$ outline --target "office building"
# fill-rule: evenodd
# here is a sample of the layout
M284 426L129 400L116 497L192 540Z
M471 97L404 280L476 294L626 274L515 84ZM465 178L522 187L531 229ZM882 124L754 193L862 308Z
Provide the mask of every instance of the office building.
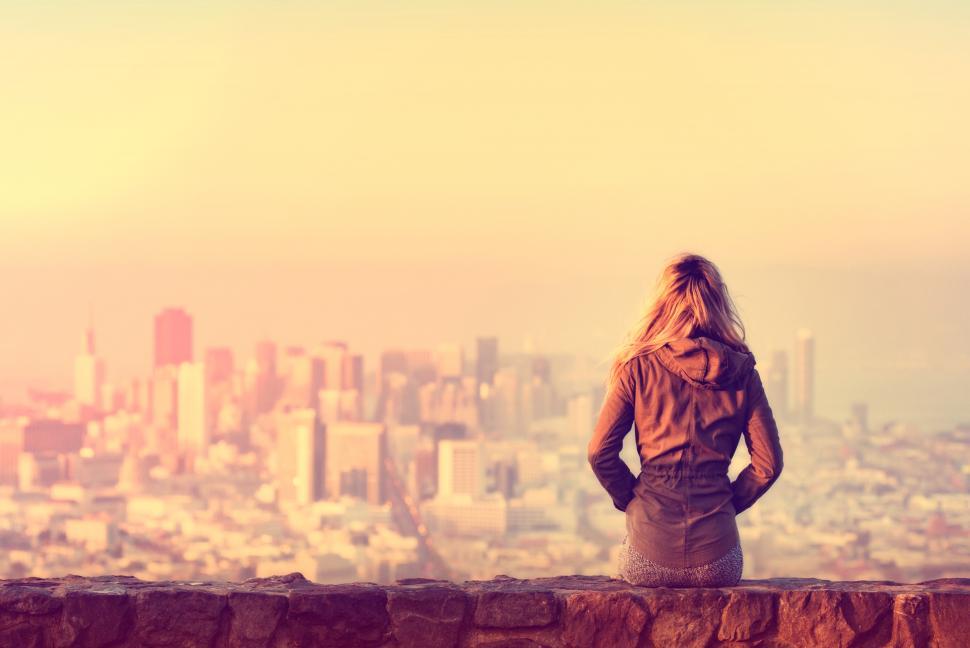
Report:
M179 365L185 362L193 362L193 341L192 318L181 308L168 308L156 315L154 322L154 366Z
M796 420L801 423L810 423L814 416L814 405L815 339L811 331L807 329L800 329L796 335L794 362L794 371L793 414Z
M313 354L323 360L324 364L324 388L334 390L340 390L344 388L343 378L344 376L344 359L347 354L347 343L340 341L328 341L319 345L314 349Z
M277 346L273 341L263 340L257 343L255 349L255 357L247 364L245 381L247 394L248 410L252 416L271 411L278 398L280 390L277 360Z
M99 409L103 406L103 390L105 378L105 367L102 359L95 354L94 330L89 328L83 336L81 351L75 359L74 373L75 399L79 404Z
M371 504L382 505L387 499L384 466L387 449L386 429L383 423L357 422L327 423L325 433L325 474L326 494L330 499L346 495L357 497Z
M438 442L438 495L444 497L455 495L468 495L474 500L485 494L485 475L484 448L482 442L477 440L469 440L445 439Z
M233 375L234 369L234 357L231 349L227 347L211 347L206 350L204 358L207 376L206 380L208 385L212 385L225 382L230 381Z
M498 340L496 337L479 337L477 341L476 376L479 385L485 384L491 386L493 383L495 374L499 369Z
M781 420L788 418L789 412L788 354L780 350L775 350L763 371L759 371L763 384L768 402L776 419Z
M193 471L196 459L207 455L210 440L209 415L206 398L205 363L185 363L181 364L179 368L177 387L177 441L179 453L184 462L186 470Z
M277 413L277 439L276 443L278 500L282 502L291 502L305 505L322 499L324 495L324 472L325 430L313 408L293 408Z
M457 344L442 344L437 347L434 354L434 362L436 374L439 380L456 380L460 379L463 373L464 356L462 347Z

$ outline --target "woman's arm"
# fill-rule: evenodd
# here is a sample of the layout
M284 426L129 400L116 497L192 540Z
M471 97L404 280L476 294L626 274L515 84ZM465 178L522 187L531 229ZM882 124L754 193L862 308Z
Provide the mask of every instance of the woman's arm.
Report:
M783 466L783 453L775 420L766 396L759 373L755 369L750 379L748 396L750 404L746 428L743 433L750 457L750 464L743 469L732 485L733 493L733 502L736 513L740 513L750 507L768 490L781 474Z
M588 460L596 476L611 497L617 510L624 511L633 497L633 489L637 480L620 456L624 437L630 431L634 418L633 381L629 371L625 370L617 385L606 396L588 446Z

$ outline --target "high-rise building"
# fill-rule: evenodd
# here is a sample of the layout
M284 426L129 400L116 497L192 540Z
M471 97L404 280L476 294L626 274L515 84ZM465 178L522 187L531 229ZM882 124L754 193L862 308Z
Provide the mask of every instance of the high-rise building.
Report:
M491 386L493 383L495 374L499 369L498 340L496 337L481 337L477 339L477 357L476 376L479 385L485 384Z
M406 354L407 358L408 378L410 383L417 387L429 382L433 382L438 376L436 363L434 353L425 349L418 349L416 350L409 350Z
M505 367L496 372L491 398L494 416L494 428L508 436L516 436L523 432L523 423L521 413L521 387L517 370L513 367Z
M262 340L256 343L255 352L255 357L257 364L257 370L264 375L277 376L277 346L273 341L267 340Z
M474 500L485 494L485 474L484 449L481 440L440 440L438 447L438 497L446 497L457 495L468 495Z
M811 422L814 416L814 376L815 368L814 363L815 341L813 333L807 329L800 329L796 335L793 378L794 382L793 405L793 415L798 422L805 423Z
M860 432L864 433L868 431L868 405L864 402L853 402L850 407L850 420L857 426Z
M514 460L501 460L493 464L495 487L497 492L501 493L507 500L512 498L516 495L517 475L517 465Z
M789 413L788 394L788 357L786 352L779 350L774 351L762 377L767 399L775 417L779 419L787 418Z
M256 414L267 412L272 409L279 395L279 382L277 366L277 348L274 342L267 340L262 340L257 343L255 351L255 365L247 368L249 397L252 409Z
M586 440L591 436L595 421L596 412L594 410L593 394L589 393L580 393L570 398L567 402L567 419L571 436L577 440Z
M383 351L380 357L378 369L379 373L378 380L378 386L382 391L393 374L399 374L406 377L408 373L408 357L406 351L393 349Z
M324 363L321 358L308 355L289 358L289 369L286 381L284 397L286 402L296 407L307 408L316 408L318 395L324 381Z
M499 368L498 341L497 337L479 337L477 341L476 373L477 405L479 418L482 428L488 431L494 431L496 427L496 403L494 397L494 383L495 375Z
M374 505L383 504L387 498L384 465L387 449L386 427L381 423L359 422L338 422L326 425L325 436L325 480L327 497L334 498L344 495L356 496Z
M179 365L185 362L193 362L193 343L192 318L181 308L168 308L156 315L154 322L154 366L159 367L167 365Z
M277 466L277 484L279 500L301 504L309 504L324 497L324 447L325 437L324 428L313 408L294 408L280 412L277 418L277 439L276 444Z
M347 344L342 341L327 341L317 346L314 350L313 355L323 359L324 365L324 387L333 390L339 390L344 388L343 380L344 372L344 359L347 354Z
M317 404L317 408L321 421L327 425L338 422L342 420L341 411L341 390L320 389L318 393Z
M278 349L276 360L276 373L281 379L285 379L290 373L292 366L292 362L307 355L307 349L300 345L287 345Z
M415 459L422 496L432 497L437 491L439 478L438 474L440 441L448 439L467 439L469 435L468 426L458 422L448 422L433 424L424 423L420 426L421 432L416 452Z
M345 417L349 420L363 420L364 380L364 370L363 355L350 353L344 356L342 376L343 394Z
M457 344L442 344L437 347L434 354L434 363L437 376L440 379L460 379L463 373L464 356L462 347Z
M210 385L227 381L231 379L234 371L234 360L232 350L227 347L212 347L206 349L204 358L207 376L207 383Z
M209 426L209 415L206 398L205 363L186 363L179 365L178 382L177 415L177 440L179 453L185 461L186 470L193 470L196 458L206 456L210 439Z
M102 407L102 398L105 375L105 367L102 359L96 355L93 329L88 328L82 339L82 348L75 360L74 382L75 386L75 399L79 404L97 408Z
M85 425L77 423L66 423L61 421L49 419L32 420L22 427L20 448L23 452L41 454L54 454L77 453L82 447L85 434Z
M479 423L475 387L475 377L469 377L445 379L422 385L418 390L418 395L421 421L431 423L446 423L457 422L470 426L475 426Z
M342 379L342 388L348 390L355 390L359 393L363 393L364 381L364 372L363 355L355 353L351 353L344 356L343 362Z
M171 430L175 430L177 421L178 382L179 366L173 365L164 365L154 370L151 382L151 420L154 426Z

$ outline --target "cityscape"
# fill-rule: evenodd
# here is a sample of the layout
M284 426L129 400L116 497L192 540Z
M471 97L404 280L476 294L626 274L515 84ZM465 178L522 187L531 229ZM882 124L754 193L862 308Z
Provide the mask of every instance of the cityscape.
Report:
M317 345L290 345L280 340L254 340L249 354L237 354L228 346L195 347L192 314L182 308L163 308L153 318L151 374L120 381L112 377L92 326L82 333L73 366L73 390L30 389L22 402L0 402L1 577L126 574L145 579L244 579L297 572L320 583L364 581L387 583L404 578L485 579L501 574L524 578L570 574L613 575L625 521L588 467L586 447L603 395L604 366L582 355L508 351L496 336L480 335L471 348L447 341L430 348L388 348L372 359L355 350L353 340L322 339ZM785 474L756 505L739 516L746 579L797 576L843 580L886 579L909 582L967 573L970 565L970 421L945 429L924 429L904 421L872 426L868 404L856 401L847 412L816 412L815 346L826 342L807 329L792 331L792 345L757 360L786 454ZM743 437L729 471L732 480L749 461ZM622 454L636 474L639 462L631 433Z

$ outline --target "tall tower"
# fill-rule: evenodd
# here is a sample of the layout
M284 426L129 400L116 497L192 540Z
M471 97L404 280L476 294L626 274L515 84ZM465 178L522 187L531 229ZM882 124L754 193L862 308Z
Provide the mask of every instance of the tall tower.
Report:
M868 430L868 405L864 402L853 402L850 407L850 420L856 424L862 433L866 433Z
M375 505L382 505L387 499L384 466L387 450L386 427L381 423L357 422L327 423L325 431L325 463L324 474L327 497L335 498L345 494L357 497Z
M324 429L313 408L296 408L280 412L277 416L277 485L280 500L308 504L323 498Z
M485 490L485 478L483 444L476 440L440 440L438 450L438 495L443 497L466 494L474 500L482 496Z
M460 379L463 374L464 362L463 350L459 344L441 344L436 349L434 355L434 361L437 377L441 379Z
M493 385L495 373L497 372L499 363L498 346L498 339L495 337L481 337L477 339L477 362L476 375L479 386L483 384L491 386Z
M74 374L75 398L78 403L99 409L102 404L102 389L105 378L105 370L103 360L96 355L95 349L94 330L89 327L82 338L82 346L81 351L75 359Z
M342 397L347 411L347 417L353 420L361 420L363 416L364 374L363 354L355 353L348 353L344 358L342 375L343 393Z
M204 357L208 384L211 385L231 380L234 370L234 357L231 349L227 347L211 347L206 350Z
M313 355L323 359L324 365L324 387L333 390L340 390L344 388L344 365L348 350L346 342L340 341L326 341L314 348Z
M772 353L771 359L762 377L767 399L772 410L776 417L780 419L788 418L789 413L789 399L788 390L789 386L788 375L788 354L781 350L777 350Z
M495 430L496 424L496 416L494 394L495 376L499 367L498 339L494 337L479 337L476 342L477 346L476 369L476 395L480 421L483 428L489 431Z
M186 458L186 467L191 470L197 457L204 457L207 453L210 439L209 432L208 409L206 399L206 377L204 363L186 363L179 365L177 388L177 442L179 453Z
M793 413L796 420L802 423L810 423L814 416L814 364L815 342L813 333L807 329L800 329L796 334L794 361L794 374Z
M175 308L168 308L156 315L154 322L154 366L158 367L172 364L179 365L184 362L192 362L193 352L192 319L183 309Z

